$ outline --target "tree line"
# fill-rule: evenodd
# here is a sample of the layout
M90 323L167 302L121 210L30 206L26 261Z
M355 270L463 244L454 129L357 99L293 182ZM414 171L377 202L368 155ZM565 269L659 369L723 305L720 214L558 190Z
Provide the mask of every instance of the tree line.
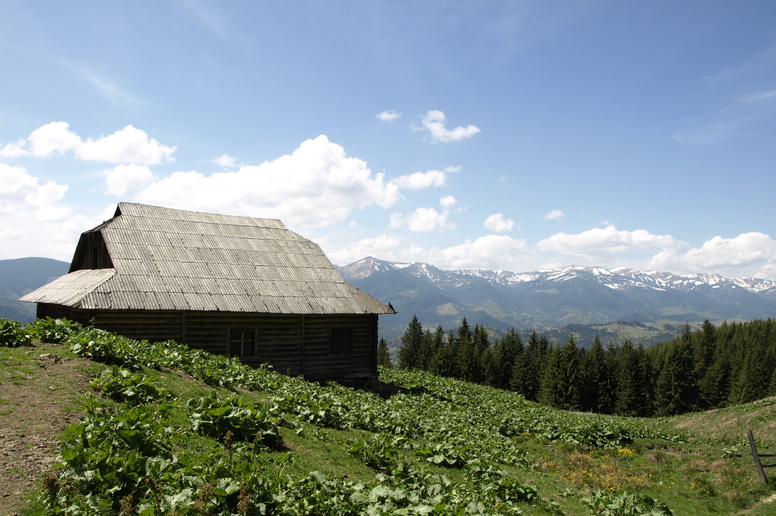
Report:
M750 402L776 394L776 320L757 320L749 322L724 322L716 327L707 320L694 332L688 325L672 340L646 348L629 340L617 345L610 342L605 346L596 335L590 348L579 347L572 333L565 342L550 343L546 335L534 332L522 337L514 328L492 339L484 327L476 325L472 328L464 317L457 330L447 332L441 327L426 331L414 316L402 336L397 358L399 368L424 370L440 375L518 392L528 399L561 409L631 416L665 416ZM385 339L381 339L378 348L378 364L393 367Z

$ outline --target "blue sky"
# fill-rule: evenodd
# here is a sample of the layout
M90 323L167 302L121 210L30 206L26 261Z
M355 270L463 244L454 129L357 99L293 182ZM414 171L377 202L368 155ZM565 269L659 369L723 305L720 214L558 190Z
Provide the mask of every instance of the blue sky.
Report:
M519 272L573 265L619 266L684 273L705 272L776 279L776 1L542 1L265 1L53 2L5 0L0 6L0 258L44 256L70 261L79 234L111 216L118 201L141 202L185 209L278 218L290 228L320 244L333 263L345 264L369 255L393 261L426 261L443 268L496 268Z

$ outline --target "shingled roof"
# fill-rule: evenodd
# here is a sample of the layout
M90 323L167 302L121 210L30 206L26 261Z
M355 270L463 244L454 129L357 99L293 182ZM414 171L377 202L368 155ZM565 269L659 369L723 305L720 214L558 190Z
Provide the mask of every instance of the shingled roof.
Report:
M119 203L114 218L82 234L68 274L22 297L21 301L55 304L89 310L162 310L244 312L276 314L393 314L394 310L344 281L318 245L287 229L279 220L203 213L129 203Z

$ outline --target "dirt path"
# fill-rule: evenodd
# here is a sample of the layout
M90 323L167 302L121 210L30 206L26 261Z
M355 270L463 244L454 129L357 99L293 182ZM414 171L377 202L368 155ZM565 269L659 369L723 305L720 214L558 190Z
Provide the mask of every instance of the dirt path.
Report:
M27 348L10 348L0 347L0 516L14 515L26 502L25 496L33 489L43 473L50 470L57 457L58 437L62 430L77 420L80 410L72 401L88 390L89 370L93 370L94 364L87 360L65 357L66 353L62 346L43 344Z

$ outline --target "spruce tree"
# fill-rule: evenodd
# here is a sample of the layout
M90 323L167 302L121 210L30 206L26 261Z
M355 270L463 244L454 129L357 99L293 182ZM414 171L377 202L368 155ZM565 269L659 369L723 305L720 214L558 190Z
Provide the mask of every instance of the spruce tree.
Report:
M646 416L649 412L650 395L645 376L647 372L645 365L646 358L641 347L635 347L630 340L626 340L623 345L619 348L617 365L615 411L616 415L631 416Z
M430 371L433 358L435 353L434 346L433 337L430 331L426 330L422 337L417 360L416 368L421 370Z
M413 316L411 321L401 338L401 345L398 356L399 362L399 368L404 369L414 369L418 367L418 362L423 336L423 331L421 323L418 320L417 316Z
M560 382L558 389L560 397L558 406L566 410L579 410L581 406L580 402L581 398L580 394L581 382L581 369L579 359L579 350L576 345L573 335L570 335L566 342L560 350L559 363L561 371Z
M510 380L518 355L523 352L523 344L518 333L512 328L505 333L502 337L496 340L493 347L493 356L495 364L494 385L499 388L506 389L510 387Z
M377 352L377 365L387 368L392 368L393 366L386 340L383 338L381 338L378 345Z
M563 391L563 376L564 372L561 363L561 351L559 345L554 345L547 353L546 365L541 380L537 397L539 402L545 405L561 408L564 394Z
M660 365L660 371L655 386L655 416L667 416L679 414L691 411L694 407L695 394L696 386L694 380L692 352L690 344L684 341L680 341L671 345Z
M609 380L609 372L607 368L605 352L599 336L596 335L590 349L584 356L583 373L582 403L583 409L592 411L598 413L609 413L611 410L611 388Z
M510 376L509 387L511 390L520 394L528 400L533 401L537 401L537 378L528 353L525 352L518 355L516 359Z

